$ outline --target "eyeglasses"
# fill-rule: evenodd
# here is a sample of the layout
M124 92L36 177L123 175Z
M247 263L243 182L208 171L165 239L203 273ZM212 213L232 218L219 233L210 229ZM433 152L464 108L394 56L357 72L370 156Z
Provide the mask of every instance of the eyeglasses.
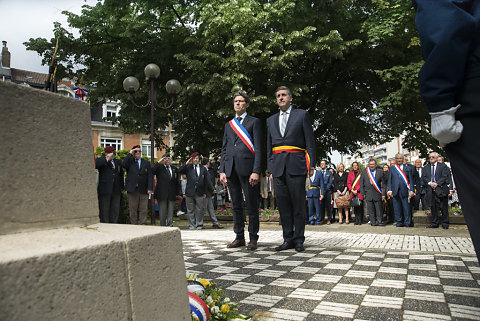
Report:
M235 100L232 102L237 103L241 103L246 101L244 100Z
M135 153L141 153L141 151L135 151Z
M431 156L428 158L433 159L438 158L435 156Z

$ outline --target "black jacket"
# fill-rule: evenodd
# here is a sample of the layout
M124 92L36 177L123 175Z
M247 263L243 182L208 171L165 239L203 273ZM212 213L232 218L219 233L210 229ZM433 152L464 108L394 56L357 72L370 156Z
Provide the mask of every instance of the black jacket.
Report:
M174 201L179 192L178 169L174 166L170 165L172 175L170 176L169 172L164 164L157 163L153 166L152 171L153 175L155 175L157 179L154 194L154 198L158 200L167 200Z
M141 159L141 165L139 169L137 162L133 156L129 153L125 158L123 164L124 169L126 169L127 173L125 184L125 190L128 192L135 192L137 186L139 193L143 194L147 194L148 189L149 190L153 191L153 176L150 164L147 160Z
M200 168L200 175L198 176L192 164L188 164L181 167L178 171L179 174L186 174L187 178L187 184L186 186L185 195L191 197L198 196L202 196L209 193L212 194L214 188L211 183L207 169L203 165L199 164L198 165Z
M95 162L95 166L99 173L99 180L97 190L99 195L109 195L113 193L118 194L123 190L124 186L124 173L121 161L117 159L113 159L114 168L107 162L105 157L98 157Z

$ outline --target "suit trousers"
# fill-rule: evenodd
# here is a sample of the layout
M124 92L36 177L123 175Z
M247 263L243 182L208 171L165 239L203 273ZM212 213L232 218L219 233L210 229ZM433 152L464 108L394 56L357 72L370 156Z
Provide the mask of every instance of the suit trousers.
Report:
M273 195L272 196L272 192L268 192L268 194L266 198L264 200L264 207L270 209L275 209L275 199Z
M280 215L284 242L292 244L303 244L304 240L305 222L306 211L305 204L306 195L305 188L306 175L288 175L285 170L281 177L275 177L273 181L276 200Z
M325 209L327 213L327 220L330 221L332 220L332 208L331 204L332 196L332 192L330 191L327 192L326 191L323 200L321 200L320 205L320 211L321 221L324 221L325 215Z
M160 226L166 226L173 227L173 214L175 203L175 201L171 201L167 199L163 200L157 200L159 208L160 224Z
M435 226L439 226L439 218L438 214L439 210L440 210L442 217L442 223L441 221L442 226L447 227L449 226L448 200L448 196L440 197L438 197L432 190L431 212L432 217L432 221L431 224ZM432 187L427 187L430 188Z
M412 223L410 211L410 206L408 200L408 196L403 197L397 194L396 196L393 196L393 203L394 209L395 219L397 226L399 225L403 225L407 227L410 227Z
M365 202L361 201L361 204L362 205L353 207L353 211L355 216L355 224L363 224L364 212L364 203Z
M252 187L249 182L249 176L241 176L236 172L235 163L232 171L231 176L227 178L230 195L232 204L234 225L234 231L237 239L243 240L245 238L244 233L245 226L244 197L245 195L245 203L249 219L248 231L250 240L258 240L259 224L258 202L259 188L259 183Z
M375 201L371 200L367 201L364 200L365 203L366 201L367 211L369 215L370 224L375 225L383 222L383 218L382 201Z
M422 210L426 210L428 207L427 203L426 202L425 194L422 194L418 193L415 195L414 210L419 210L420 207L419 207L421 203L422 209Z
M213 196L208 196L204 199L205 203L205 206L204 204L205 209L208 213L213 224L213 225L217 225L218 223L218 221L215 214L213 203Z
M101 223L118 223L120 207L121 193L113 193L106 195L98 195L99 207L99 214Z
M135 192L127 192L127 197L129 205L130 222L135 225L140 224L142 225L146 223L147 218L148 206L148 194L143 194L138 192L138 189L136 189Z
M320 205L319 198L317 197L308 197L308 205L309 223L312 224L316 223L319 224L321 219L320 214Z
M194 228L203 227L203 220L205 209L205 200L203 196L198 196L196 195L192 197L188 196L186 197L187 217L189 225L189 228Z

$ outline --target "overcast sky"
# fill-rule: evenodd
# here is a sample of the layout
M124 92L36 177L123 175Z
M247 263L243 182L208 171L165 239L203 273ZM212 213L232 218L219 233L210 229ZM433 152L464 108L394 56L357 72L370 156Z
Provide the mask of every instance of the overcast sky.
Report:
M0 0L0 41L7 41L7 46L11 54L11 67L15 68L44 73L48 73L48 66L41 66L41 57L35 52L26 50L23 42L27 41L31 38L36 38L41 37L50 40L53 36L53 22L57 21L61 23L63 27L72 32L68 27L66 17L60 13L65 10L79 14L81 11L81 6L86 3L90 5L94 5L98 1L94 0L71 0Z
M53 36L53 22L57 21L61 23L63 27L75 34L75 30L69 29L65 16L60 13L65 10L79 14L84 3L94 6L97 0L0 0L0 41L7 41L7 46L11 54L11 67L14 68L43 73L48 73L48 66L41 66L41 57L35 52L27 51L22 43L32 38L36 38L41 37L50 40ZM332 160L336 165L340 161L340 155L335 151Z

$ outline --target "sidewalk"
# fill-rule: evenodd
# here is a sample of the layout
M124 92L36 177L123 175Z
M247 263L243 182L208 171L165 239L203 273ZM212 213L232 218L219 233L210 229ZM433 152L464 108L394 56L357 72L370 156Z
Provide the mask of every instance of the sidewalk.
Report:
M467 230L464 226L453 226L448 230L428 229L418 224L414 228L378 227L333 224L329 226L307 226L305 244L306 252L298 253L293 250L274 252L274 247L282 243L281 227L275 224L262 224L260 230L259 247L254 253L243 248L227 249L226 245L234 239L231 223L222 230L182 230L185 264L187 270L214 281L239 303L242 312L253 315L255 320L449 320L480 320L480 271Z

